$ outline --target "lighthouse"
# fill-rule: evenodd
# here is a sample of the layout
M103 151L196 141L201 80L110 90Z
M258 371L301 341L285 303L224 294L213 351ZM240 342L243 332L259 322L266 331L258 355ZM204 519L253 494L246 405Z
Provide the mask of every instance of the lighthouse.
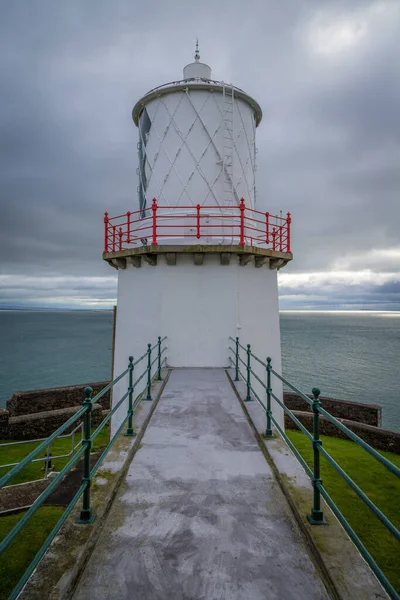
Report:
M229 368L229 338L236 338L258 356L270 356L275 370L281 371L281 359L277 272L292 259L290 243L291 215L273 215L258 206L256 188L256 130L262 120L262 111L258 102L239 87L212 79L211 68L201 60L197 44L194 61L184 67L182 79L155 87L138 100L133 108L132 117L137 130L137 198L123 215L113 215L111 206L104 218L104 260L118 270L118 287L115 341L114 376L124 370L129 356L140 357L146 344L167 335L167 366ZM273 415L283 426L283 413L277 405ZM264 366L255 367L261 380L265 380ZM122 417L116 411L113 422L114 431Z

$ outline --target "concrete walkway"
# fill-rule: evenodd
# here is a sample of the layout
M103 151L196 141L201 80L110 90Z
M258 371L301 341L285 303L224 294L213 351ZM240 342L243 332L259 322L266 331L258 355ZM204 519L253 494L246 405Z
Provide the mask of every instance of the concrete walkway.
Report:
M142 446L131 463L127 477L112 507L99 541L86 567L73 600L167 600L266 600L309 600L329 598L311 559L282 493L260 449L224 370L214 369L186 369L173 371L142 441Z

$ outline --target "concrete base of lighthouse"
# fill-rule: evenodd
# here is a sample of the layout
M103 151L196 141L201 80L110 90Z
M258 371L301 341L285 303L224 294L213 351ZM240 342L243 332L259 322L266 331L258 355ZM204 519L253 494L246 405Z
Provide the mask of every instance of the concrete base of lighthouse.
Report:
M209 247L201 252L193 246L175 253L172 246L165 253L159 248L151 255L132 251L128 257L125 251L105 258L119 267L114 378L126 368L130 354L136 359L146 351L147 343L154 344L159 336L167 336L167 365L173 367L230 367L229 356L234 357L228 348L235 346L228 338L239 336L241 345L251 344L251 351L265 361L267 355L271 357L274 369L281 373L281 356L277 277L277 270L271 267L287 262L292 256L266 250L262 253L226 247L217 251ZM127 390L124 379L114 390L114 405ZM253 358L252 368L266 383L266 370ZM125 410L114 414L112 427L115 431L125 414ZM283 411L274 403L273 413L283 427ZM260 397L265 400L265 391L253 376L253 385ZM280 383L275 377L274 392L279 398L283 395ZM144 370L145 362L138 365L138 376ZM240 364L241 373L246 373L246 367ZM241 350L241 359L246 360L246 353ZM138 255L143 259L138 263Z

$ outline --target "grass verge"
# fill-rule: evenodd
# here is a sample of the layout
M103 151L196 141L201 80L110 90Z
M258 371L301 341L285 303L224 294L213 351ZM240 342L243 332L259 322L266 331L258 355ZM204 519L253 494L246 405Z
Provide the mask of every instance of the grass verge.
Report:
M6 551L0 557L0 600L6 600L13 589L18 582L38 551L48 535L62 515L64 509L57 507L41 507L25 526L23 530L19 533ZM18 513L20 514L7 516L0 518L0 540L4 539L7 534L22 517L24 513Z
M357 495L328 462L325 458L321 455L321 474L324 486L358 536L397 591L400 592L400 571L399 567L400 547L399 543ZM390 520L396 527L400 529L400 482L398 478L354 442L326 436L321 436L324 448L374 503ZM300 431L286 430L288 436L311 468L312 466L312 450L310 442ZM400 468L400 456L389 452L380 453Z
M22 444L0 447L0 465L20 462L35 448L39 445L40 442L28 442ZM21 471L7 484L11 485L42 479L44 475L44 461L39 462L32 462ZM72 437L66 438L57 438L51 445L50 451L53 456L65 454L71 452L72 446ZM105 426L95 439L92 451L96 452L102 450L107 444L109 440L109 427ZM53 470L60 471L72 456L52 460ZM13 467L0 467L0 477L4 476ZM75 436L75 445L79 442L81 433L77 432ZM13 440L3 440L5 444ZM45 456L44 453L37 458Z

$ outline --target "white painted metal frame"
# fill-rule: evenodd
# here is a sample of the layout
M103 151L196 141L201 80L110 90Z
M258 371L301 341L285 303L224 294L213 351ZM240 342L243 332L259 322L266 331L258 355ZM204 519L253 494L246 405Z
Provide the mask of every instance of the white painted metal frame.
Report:
M139 132L145 164L148 164L150 174L147 189L151 180L158 193L151 193L166 206L178 205L186 193L191 203L196 204L198 199L193 199L188 192L188 187L196 171L205 183L208 191L200 203L204 205L212 196L213 202L223 215L223 208L239 204L240 198L238 187L243 179L248 201L253 204L255 186L253 174L253 182L249 183L246 169L237 146L237 142L240 136L244 135L246 141L248 157L246 163L250 160L251 170L254 174L255 157L254 152L254 144L249 144L249 138L240 108L240 104L235 101L235 87L222 85L223 96L222 109L219 102L220 92L215 93L210 90L201 106L197 109L190 94L197 92L188 87L180 95L180 99L172 112L163 96L157 98L155 111L152 116L148 110L148 115L151 122L150 135L155 135L158 142L158 148L149 153L139 127ZM197 120L201 125L207 140L206 144L198 159L194 155L188 142L188 138ZM180 130L176 121L176 116L186 98L193 111L193 118L185 135ZM212 181L203 171L201 164L211 145L217 158L216 163L221 165ZM181 151L185 147L193 162L192 170L183 177L175 166ZM211 129L202 115L202 111L209 102L213 102L220 116L220 120L217 126ZM178 196L171 201L163 191L172 171L180 182L181 188ZM165 147L165 141L172 126L181 140L181 144L173 158ZM161 152L163 152L169 164L162 182L157 177L155 168ZM158 112L162 105L170 120L161 135L155 124ZM140 183L146 199L147 209L150 205L152 198L148 197L144 182L141 178L141 170L138 169ZM223 180L223 197L215 193L215 186L222 174ZM229 119L227 112L227 94L226 87L228 87L231 109ZM237 170L240 174L236 182L234 179L235 169L233 164L237 161ZM216 136L222 133L222 143L219 148ZM239 117L234 123L234 111Z

